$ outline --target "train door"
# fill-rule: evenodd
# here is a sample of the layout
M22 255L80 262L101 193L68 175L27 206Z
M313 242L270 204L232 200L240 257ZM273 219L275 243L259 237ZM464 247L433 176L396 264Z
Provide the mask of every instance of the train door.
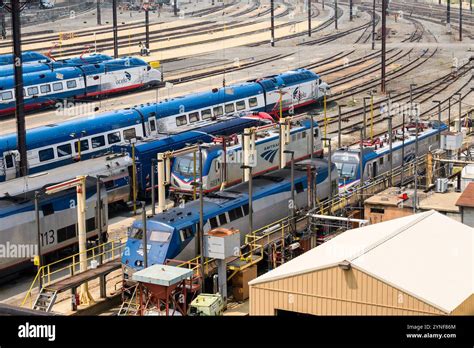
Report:
M372 164L372 178L375 178L377 175L377 161L374 161Z
M12 151L7 151L3 153L3 157L5 176L5 180L8 180L13 179L17 177L18 169L19 157L19 153L16 149Z

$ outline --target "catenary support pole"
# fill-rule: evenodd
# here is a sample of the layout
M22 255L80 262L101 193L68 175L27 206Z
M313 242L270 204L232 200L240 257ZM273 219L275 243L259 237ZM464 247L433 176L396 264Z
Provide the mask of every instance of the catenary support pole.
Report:
M117 18L117 0L112 0L112 6L113 26L113 40L114 54L114 58L118 58L118 37Z

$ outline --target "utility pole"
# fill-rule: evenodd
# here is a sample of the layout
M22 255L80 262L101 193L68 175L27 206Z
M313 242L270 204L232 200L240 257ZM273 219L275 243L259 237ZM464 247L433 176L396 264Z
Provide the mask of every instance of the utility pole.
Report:
M101 0L97 0L97 10L96 8L97 16L97 25L101 25L101 6L100 4ZM3 0L0 0L1 1Z
M311 37L311 9L312 3L311 5L311 0L307 0L308 6L308 36Z
M296 223L295 219L296 213L295 189L294 178L294 156L295 152L290 150L285 150L284 153L286 154L290 154L291 156L291 163L290 171L291 189L290 187L291 193L291 211L290 209L291 217L291 224L293 231L296 231Z
M174 0L173 6L173 10L174 16L177 16L178 9L177 6L177 0Z
M203 193L203 173L202 169L203 165L202 144L199 144L199 213L200 211L199 220L198 243L198 250L200 257L200 268L202 279L202 292L205 293L204 270L204 258L203 254L204 250L203 244L204 232L204 213L203 208L204 210Z
M0 35L2 39L6 39L6 29L4 4L4 0L0 0Z
M333 0L335 1L335 12L334 17L335 25L335 29L338 30L338 20L337 11L338 13L337 8L337 0Z
M382 36L381 41L382 39L381 50L381 92L385 94L386 88L386 80L385 82L386 74L386 1L388 0L382 0Z
M114 58L118 58L118 37L117 18L117 0L112 0L112 4L113 22L113 38L114 54Z
M20 176L26 176L28 173L27 162L26 139L25 117L24 110L23 78L21 40L21 28L20 13L23 8L20 4L20 0L12 0L10 6L4 5L5 8L11 12L12 24L13 54L14 73L15 83L15 91L16 123L18 143L18 149L20 157Z
M275 40L274 23L274 0L271 0L270 4L271 14L271 46L274 47L275 45Z
M350 10L350 21L353 21L353 0L349 0Z
M341 148L342 144L341 135L341 128L342 118L342 114L341 110L343 106L342 105L338 105L338 148Z
M442 123L441 116L441 101L439 100L434 100L433 102L438 104L438 123L439 121L438 130L439 144L439 148L441 148L441 121Z
M147 235L147 225L146 206L146 202L142 200L141 204L142 210L142 226L143 234L142 238L143 248L144 265L143 269L148 267L148 260Z
M450 0L447 0L447 16L446 23L449 24L450 24Z
M373 0L372 18L372 50L376 49L375 48L375 29L376 25L375 18L375 9L376 5L375 0Z
M401 155L402 159L401 160L401 173L400 186L400 190L403 186L404 182L404 169L405 159L405 111L402 111L402 144Z
M462 19L463 13L462 4L462 0L460 0L459 5L459 41L462 41Z
M150 49L149 40L149 10L148 5L147 8L145 10L145 43L147 55L149 54L149 47Z

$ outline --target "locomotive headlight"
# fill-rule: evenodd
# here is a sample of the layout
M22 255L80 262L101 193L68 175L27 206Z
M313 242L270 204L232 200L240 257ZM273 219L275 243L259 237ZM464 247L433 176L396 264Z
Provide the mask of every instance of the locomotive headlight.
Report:
M135 260L135 266L140 267L142 267L143 263L141 260L137 260L136 262Z

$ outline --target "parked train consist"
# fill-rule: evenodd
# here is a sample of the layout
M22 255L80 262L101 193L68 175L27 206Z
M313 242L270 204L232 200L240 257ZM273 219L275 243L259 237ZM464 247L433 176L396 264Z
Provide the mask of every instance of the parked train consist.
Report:
M282 108L287 109L315 102L330 89L315 73L303 69L299 69L253 82L216 89L209 92L198 93L150 104L143 104L138 106L28 130L27 135L28 164L30 173L69 163L81 153L81 157L93 156L109 149L111 145L137 137L146 138L161 133L171 132L175 133L199 127L230 114L269 110L274 115L278 114L280 90L286 90L287 94L283 94ZM16 135L10 134L0 138L0 182L17 177L19 158ZM81 146L77 144L81 137Z
M102 61L101 63L76 66L65 66L54 69L27 73L23 75L24 85L25 110L38 109L53 105L62 100L69 99L82 99L117 93L150 86L157 86L161 81L161 72L153 68L143 60L133 57L115 59ZM13 76L0 78L0 84L3 88L0 92L0 115L11 114L15 112L15 94L14 90L15 80Z
M243 134L232 139L232 143L224 148L222 143L208 144L203 152L203 167L202 171L203 189L204 193L220 190L222 183L226 186L232 186L242 181L243 148ZM278 169L280 164L280 140L279 129L269 128L268 130L258 133L255 143L255 158L252 171L254 176ZM295 161L301 160L310 156L311 150L311 136L313 136L313 153L321 158L323 154L320 131L317 122L313 122L313 135L311 135L311 120L303 120L294 124L290 134L291 140L286 149L294 152ZM175 195L190 195L193 191L192 183L199 175L199 162L194 163L193 154L186 154L176 158L173 164L171 175L171 189ZM288 154L287 163L291 160Z
M147 220L147 245L149 266L155 264L162 264L168 259L188 260L196 256L195 241L199 220L199 200L187 202L183 207L177 207L156 215ZM291 197L291 177L289 167L253 178L253 228L257 229L290 215L288 201ZM240 229L242 244L246 234L250 232L248 222L249 208L248 183L242 183L230 188L210 194L204 197L203 215L205 232L217 227L230 228ZM122 263L125 279L129 279L132 273L143 268L143 226L141 221L135 221L130 229L130 233L125 250L122 256ZM321 201L329 197L331 187L337 191L337 168L332 164L332 186L329 182L329 167L327 161L319 159L313 159L317 167L317 196ZM303 208L307 206L307 171L305 166L300 168L296 165L294 177L296 207Z
M393 168L400 166L404 163L412 162L415 158L416 126L413 122L406 127L405 136L403 140L403 133L401 129L393 133L392 154L390 154L389 137L388 133L381 137L376 138L373 142L367 141L363 142L362 164L364 181L374 178L381 174L389 172L390 168L390 160L393 159ZM359 184L360 180L360 143L347 148L335 151L332 157L332 161L336 164L339 176L339 187L341 191L347 190ZM440 132L447 130L447 126L437 121L420 122L418 136L418 157L428 153L429 149L435 149L439 147L439 137ZM403 147L404 156L402 161L402 151Z

